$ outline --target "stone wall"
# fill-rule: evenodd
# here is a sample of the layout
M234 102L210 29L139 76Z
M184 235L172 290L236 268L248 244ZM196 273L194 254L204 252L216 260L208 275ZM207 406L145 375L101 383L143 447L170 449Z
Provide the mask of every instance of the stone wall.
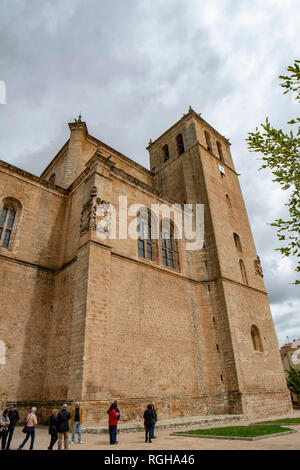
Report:
M252 235L237 176L233 166L228 142L191 110L187 115L149 147L153 175L117 152L101 143L87 134L85 123L70 124L71 138L44 173L46 179L56 170L61 188L6 165L0 165L0 199L9 196L19 201L20 209L11 246L7 249L0 248L1 317L0 338L6 345L6 363L1 365L0 399L2 404L15 401L24 416L33 404L37 406L39 419L45 421L53 408L79 400L83 403L87 424L103 424L107 422L106 410L113 399L119 399L123 421L139 420L148 402L155 403L162 418L203 414L244 413L248 416L285 414L291 409L268 301ZM179 265L175 271L163 266L159 240L154 261L139 258L136 240L100 240L95 231L95 204L102 200L117 205L119 195L127 195L128 205L136 203L150 207L151 203L202 203L205 207L205 244L201 250L186 252L183 239L178 241ZM250 332L254 323L260 330L263 351L254 350ZM178 132L183 136L185 152L179 155L176 143ZM169 144L170 159L164 163L161 146ZM204 128L210 131L212 146L208 151L204 137ZM243 280L239 265L242 258L248 278ZM239 234L242 250L235 245L233 233ZM217 140L222 144L223 161L218 157ZM219 164L225 168L225 175L220 172Z

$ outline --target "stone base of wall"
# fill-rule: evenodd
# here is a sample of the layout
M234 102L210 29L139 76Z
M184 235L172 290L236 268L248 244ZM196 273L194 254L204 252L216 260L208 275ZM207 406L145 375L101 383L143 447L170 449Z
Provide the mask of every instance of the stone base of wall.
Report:
M20 425L25 424L27 415L31 412L31 407L36 407L37 410L36 413L39 424L49 424L49 418L51 414L53 409L57 409L60 410L63 404L66 403L69 405L70 409L73 404L72 402L64 401L65 402L59 401L44 402L38 401L33 402L25 401L15 401L11 402L7 401L8 402L0 402L1 411L8 407L12 404L15 404L17 409L19 413L20 419L18 423Z
M241 406L235 406L234 410L230 410L230 400L227 394L218 394L214 395L192 396L162 397L130 398L122 398L114 397L110 400L82 400L81 404L84 414L84 426L100 426L107 425L107 411L113 400L117 398L122 417L122 423L137 422L143 419L143 415L146 408L149 403L153 403L155 406L160 419L170 419L184 417L230 414L230 413L237 414L241 411ZM47 424L52 411L55 408L60 410L63 403L67 403L70 410L74 403L69 401L33 402L26 402L15 402L20 415L20 425L24 422L28 413L34 405L37 409L37 417L40 424ZM11 404L9 401L0 403L1 408L3 409Z
M155 406L160 419L167 419L191 416L215 414L214 405L213 401L211 397L170 397L168 398L154 397L147 398L125 399L118 399L118 406L120 410L122 418L122 422L135 422L143 420L143 415L146 408L149 403L153 403ZM112 402L105 401L87 401L82 404L85 410L86 422L90 425L107 425L107 410ZM222 410L217 412L222 415Z
M84 414L84 426L107 426L107 410L114 399L118 399L118 406L121 412L122 419L122 423L138 422L143 419L143 415L148 403L153 403L156 407L159 419L171 419L183 417L187 417L213 415L227 415L231 414L235 415L244 414L246 418L266 418L272 416L279 416L286 415L292 412L292 405L289 392L265 392L247 393L233 392L228 394L223 394L196 396L158 397L136 398L122 398L114 397L110 400L82 400L81 404ZM60 410L64 403L68 404L70 410L74 403L69 401L29 402L15 402L20 415L20 420L19 424L23 424L28 414L34 405L37 409L37 417L40 424L48 424L51 413L54 408ZM9 406L11 403L7 401L0 404L2 410Z
M242 400L243 412L246 418L266 418L276 416L281 416L291 414L293 409L290 394L289 392L281 391L277 392L275 391L273 392L264 392L242 393Z

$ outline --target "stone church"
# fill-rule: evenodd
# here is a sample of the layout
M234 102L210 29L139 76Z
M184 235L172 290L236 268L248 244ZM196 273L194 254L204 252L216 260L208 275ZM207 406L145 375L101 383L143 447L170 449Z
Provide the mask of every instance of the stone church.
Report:
M34 404L41 416L65 402L82 401L85 417L84 424L107 424L107 407L114 399L118 399L123 421L140 421L146 404L155 402L160 418L203 415L244 414L249 418L285 414L291 410L290 396L287 388L259 259L254 243L244 202L230 150L230 143L190 107L186 114L147 147L150 157L150 171L89 134L86 124L80 117L70 124L70 137L39 177L5 162L0 161L0 294L1 306L0 329L0 401L3 407L13 402L24 413ZM186 251L184 240L175 238L171 229L169 240L140 235L136 238L98 239L96 207L103 200L117 208L119 196L126 196L129 204L140 204L147 208L154 204L203 204L205 234L202 249Z

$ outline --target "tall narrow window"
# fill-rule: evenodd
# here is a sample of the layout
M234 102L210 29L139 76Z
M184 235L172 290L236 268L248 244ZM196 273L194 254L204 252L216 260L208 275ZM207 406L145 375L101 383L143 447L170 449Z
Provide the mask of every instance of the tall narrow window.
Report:
M151 239L151 213L146 208L142 208L138 216L138 253L139 257L144 258L152 262L156 256L156 240Z
M161 244L162 262L164 266L174 269L179 270L179 260L177 242L174 238L174 226L172 222L168 219L163 219L161 226Z
M178 153L179 155L184 153L185 151L183 139L182 134L178 134L176 138Z
M251 330L251 337L254 351L263 352L263 348L259 330L257 326L256 325L252 325Z
M244 260L239 260L240 269L243 282L246 284L248 284L248 281L246 272L245 265L243 261Z
M10 247L12 238L12 235L15 228L17 211L20 207L20 205L17 201L13 199L7 198L2 203L2 207L0 210L0 246L4 248Z
M235 244L236 247L239 252L242 252L242 248L240 238L238 234L237 233L233 233L234 240Z
M223 163L224 159L223 152L221 144L218 140L217 142L217 146L219 157L219 158Z
M232 208L230 196L227 194L226 195L226 200L227 206L229 211L232 211Z
M165 144L162 148L163 153L164 157L164 161L166 161L170 158L169 149L167 144Z
M204 131L206 143L207 149L207 150L212 151L211 142L209 133L206 130Z

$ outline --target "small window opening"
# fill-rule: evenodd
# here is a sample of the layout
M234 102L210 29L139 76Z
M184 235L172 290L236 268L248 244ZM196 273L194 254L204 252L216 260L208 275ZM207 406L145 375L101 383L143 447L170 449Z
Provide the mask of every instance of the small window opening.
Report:
M209 134L206 130L204 131L205 137L206 142L207 150L211 152L212 150L210 136Z
M185 151L183 139L182 134L178 134L176 138L178 153L179 155L184 153Z
M222 147L220 142L218 140L217 142L217 146L219 157L219 158L223 163L224 161L224 159Z
M166 161L170 158L169 149L167 144L165 144L162 149L164 156L164 161Z

